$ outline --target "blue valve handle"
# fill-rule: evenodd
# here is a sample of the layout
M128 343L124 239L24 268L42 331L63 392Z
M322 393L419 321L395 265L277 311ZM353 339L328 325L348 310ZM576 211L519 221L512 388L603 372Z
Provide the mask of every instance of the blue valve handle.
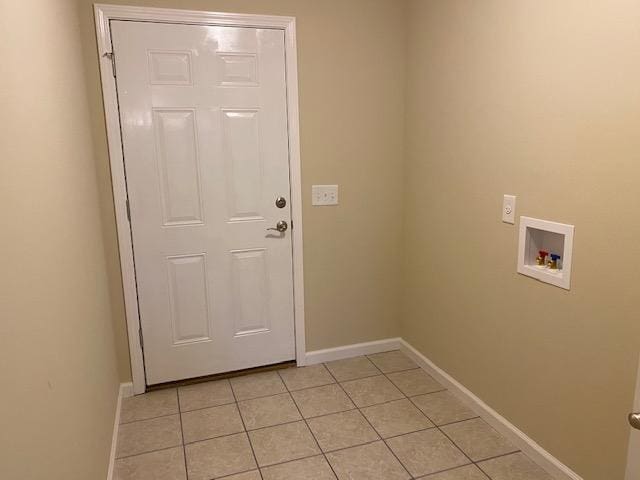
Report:
M553 261L556 261L560 259L561 257L560 255L556 254L551 254L550 256Z

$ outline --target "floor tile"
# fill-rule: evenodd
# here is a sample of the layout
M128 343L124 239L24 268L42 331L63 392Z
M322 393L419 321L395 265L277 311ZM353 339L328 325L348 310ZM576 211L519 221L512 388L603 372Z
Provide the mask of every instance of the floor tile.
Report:
M447 391L415 396L411 399L417 407L437 425L443 425L454 422L471 419L479 416L473 411L467 407L453 395Z
M335 384L330 385L318 387L292 392L292 395L304 418L309 418L317 416L349 410L356 407L339 385Z
M336 480L331 468L323 456L315 456L282 464L276 465L262 469L262 475L264 480Z
M265 397L239 402L238 405L247 430L277 425L302 419L299 412L289 393L274 395L276 396Z
M327 458L337 475L339 480L405 480L410 478L410 476L382 441L355 447L326 454Z
M253 470L251 471L237 474L229 476L224 477L224 480L262 480L261 473L257 470Z
M387 440L387 444L413 476L420 476L463 465L470 463L463 453L441 432L435 428L423 431L412 433Z
M361 413L357 410L350 411L309 419L308 424L321 448L325 452L354 446L375 441L380 438Z
M420 368L388 374L387 376L406 396L412 396L435 392L445 388L429 375Z
M362 412L380 435L384 438L400 435L429 428L435 426L407 399L399 400L364 408Z
M116 458L124 457L177 446L182 444L182 438L179 415L166 416L119 425L116 454Z
M292 423L256 430L249 432L250 439L259 465L261 467L289 461L315 455L321 453L305 422L301 421L300 422Z
M232 435L190 444L185 446L188 476L189 480L208 480L215 478L248 471L257 468L246 433Z
M352 358L334 361L326 363L326 366L331 373L335 378L339 382L381 374L380 371L376 368L374 364L365 357L361 356Z
M489 475L492 480L552 480L551 476L522 453L517 453L489 460L477 464L483 471Z
M122 399L120 418L120 423L125 423L174 414L178 413L178 405L176 389L166 389Z
M180 387L178 391L181 412L204 408L217 406L236 402L229 382L229 380L223 380L215 381Z
M335 383L335 381L324 365L319 364L306 367L292 368L280 370L279 373L288 390L292 391Z
M187 480L184 459L183 449L182 446L115 460L114 468L114 480Z
M519 450L505 438L481 419L478 418L441 427L444 432L452 439L454 443L468 455L473 461L477 461Z
M184 437L184 442L188 443L222 436L237 433L244 431L244 427L237 408L235 404L224 405L182 413L182 426Z
M265 372L237 377L231 379L231 385L234 392L235 396L238 401L277 394L286 392L286 389L278 373L274 372Z
M398 399L405 397L383 374L378 376L349 381L341 384L353 402L360 408Z
M425 477L420 477L420 480L490 480L476 465L468 465L432 475Z
M384 373L389 373L416 368L419 366L412 360L399 350L386 352L370 355L367 357Z

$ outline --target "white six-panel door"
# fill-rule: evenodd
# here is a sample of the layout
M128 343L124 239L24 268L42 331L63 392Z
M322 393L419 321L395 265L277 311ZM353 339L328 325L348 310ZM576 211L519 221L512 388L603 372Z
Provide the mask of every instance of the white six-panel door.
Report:
M117 83L139 305L147 383L154 384L295 359L291 234L268 229L282 219L290 224L289 179L284 31L273 29L204 26L123 21L111 21L111 33L116 63ZM284 197L288 204L283 208L276 207L276 197Z

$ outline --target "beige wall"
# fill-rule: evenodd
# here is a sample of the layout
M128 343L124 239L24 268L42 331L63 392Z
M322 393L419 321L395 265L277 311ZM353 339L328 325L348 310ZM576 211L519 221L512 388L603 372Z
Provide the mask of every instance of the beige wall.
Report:
M285 15L297 17L303 194L306 325L307 351L395 336L399 333L398 316L400 292L401 245L405 43L404 32L404 3L391 0L275 0L271 1L247 0L133 1L109 2L150 6ZM85 60L91 85L92 125L97 146L103 221L107 244L112 301L115 318L120 372L122 380L130 378L128 352L104 127L91 1L80 0ZM340 185L340 206L313 209L310 204L311 183L336 183Z
M96 183L96 179L82 65L76 5L70 1L0 1L0 71L0 216L3 226L0 238L2 261L0 280L0 412L0 478L10 480L82 480L106 478L118 384Z
M587 480L622 480L628 433L625 417L631 407L640 340L638 309L638 265L640 261L640 224L638 220L638 180L640 176L640 4L634 0L585 1L415 0L410 2L408 50L405 283L407 291L402 334L406 339ZM517 227L500 223L501 200L504 193L518 194L517 214L576 224L572 291L568 292L515 274Z

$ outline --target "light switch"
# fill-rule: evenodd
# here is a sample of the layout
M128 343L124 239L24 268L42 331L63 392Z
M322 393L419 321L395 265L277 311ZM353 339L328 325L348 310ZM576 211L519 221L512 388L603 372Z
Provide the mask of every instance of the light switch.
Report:
M502 216L502 221L506 223L515 224L516 196L512 195L504 195L503 201Z
M338 185L312 185L312 205L318 206L337 205L338 203Z

